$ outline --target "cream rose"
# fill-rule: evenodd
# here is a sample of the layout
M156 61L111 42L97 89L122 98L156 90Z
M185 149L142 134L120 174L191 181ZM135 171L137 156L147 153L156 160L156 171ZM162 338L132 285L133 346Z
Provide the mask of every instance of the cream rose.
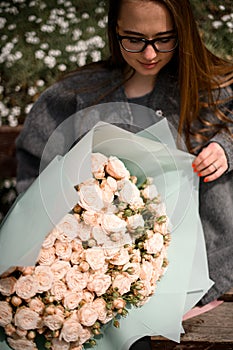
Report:
M107 234L114 233L119 233L124 234L126 231L126 226L127 226L126 222L114 214L110 214L103 214L101 220L101 225L104 231L106 231Z
M70 263L67 261L56 260L51 266L51 268L54 278L55 279L59 280L63 278L71 267Z
M72 310L76 308L78 308L79 304L82 299L82 292L78 292L68 291L65 295L64 297L63 304L66 309Z
M152 277L153 271L153 267L152 263L148 261L144 261L141 265L140 274L140 279L150 281Z
M122 202L128 203L133 209L135 209L143 207L144 205L142 198L140 196L140 192L136 185L129 180L122 180L119 185L119 200Z
M29 305L29 308L39 314L42 314L44 310L45 306L45 305L40 298L36 297L35 297L31 299L28 305Z
M59 235L59 232L57 228L56 227L52 229L48 235L47 235L42 244L42 247L46 249L53 247L54 244Z
M150 254L155 254L159 252L160 252L163 247L163 235L159 233L155 233L152 237L144 242L144 249Z
M82 215L82 219L83 219L85 224L87 225L94 226L98 225L98 221L99 215L97 212L88 210L86 211L84 211Z
M12 312L13 312L12 307L7 303L9 302L4 301L0 301L0 326L3 327L10 323L11 323L13 315Z
M65 278L69 289L76 292L79 292L86 288L88 279L88 274L87 272L83 273L78 270L77 266L73 266L67 273Z
M44 248L42 247L39 253L39 255L37 260L40 265L51 265L56 260L55 249L54 247Z
M61 235L61 234L65 234L66 238L65 241L70 241L76 237L77 237L78 225L78 221L75 216L71 214L67 214L58 224L56 227L60 233L59 234L59 239L62 240Z
M69 350L70 348L70 344L62 340L60 340L57 338L53 338L51 342L52 344L52 350ZM81 348L80 350L82 350Z
M15 292L15 287L16 281L17 281L15 277L11 276L9 277L8 277L0 279L0 293L5 296L9 296Z
M130 258L128 251L126 248L122 248L110 259L110 263L112 263L114 265L124 265L128 263Z
M93 307L92 303L85 303L78 311L78 317L81 324L85 326L90 327L96 322L98 318L98 314L94 307Z
M104 169L108 162L108 158L104 155L100 153L92 153L91 158L91 170L93 174L96 179L103 179L105 176L105 171Z
M107 309L105 300L101 298L98 298L94 300L92 304L95 310L97 311L98 315L98 320L102 322L106 322L105 321L107 317L107 313L108 311Z
M60 260L64 260L66 261L70 260L70 259L72 252L72 246L70 242L62 242L59 240L58 239L55 243L55 251L56 255Z
M35 276L38 282L38 291L39 293L47 291L51 288L53 281L53 273L50 267L48 266L38 265L40 266L36 266L35 271Z
M130 175L129 171L126 168L124 164L121 160L114 156L110 156L108 159L108 163L106 167L106 172L114 178L120 180L118 179L123 179L127 178L127 180L130 176Z
M60 314L54 314L52 315L47 315L43 317L43 324L51 330L53 331L57 330L61 328L64 322L64 316Z
M15 350L35 350L37 348L35 343L31 340L29 340L25 338L21 339L22 338L16 339L14 339L10 337L7 337L7 341L11 348Z
M27 307L23 307L19 309L17 309L17 310L14 317L14 322L16 326L24 330L29 330L38 328L41 318L39 315L39 314Z
M88 328L84 328L83 326L82 331L82 333L80 333L79 339L78 343L80 344L84 344L87 340L91 338L93 335L90 329ZM83 347L82 346L75 348L74 349L71 345L71 349L74 350L83 350Z
M101 274L96 273L96 274L90 276L87 286L88 290L92 292L95 292L97 296L100 296L105 293L110 286L111 284L111 278L109 275Z
M130 291L131 283L131 281L127 273L123 273L125 274L121 274L117 275L113 281L112 285L113 289L116 288L118 292L122 295Z
M62 300L65 295L67 291L67 289L66 285L63 281L59 280L55 280L52 285L51 289L51 293L53 297L57 300Z
M87 210L98 211L99 211L104 208L104 204L102 194L102 190L100 189L97 181L93 179L93 181L89 180L86 182L82 183L79 187L79 192L80 200L79 202L80 206Z
M140 263L136 262L129 262L123 266L123 271L127 272L128 274L129 279L133 282L137 280L139 278L140 272Z
M16 293L20 298L24 299L28 299L34 296L35 296L38 291L39 285L36 277L35 276L27 275L25 276L20 276L15 285L15 289Z
M95 226L93 227L91 232L93 237L96 241L98 245L103 245L106 241L106 235L105 231L100 227L102 226Z
M127 221L127 227L130 232L134 232L138 227L144 227L144 220L141 214L137 214L127 217L126 223Z
M142 196L147 199L151 200L157 197L158 196L158 192L156 186L153 184L147 185L145 189L141 190Z
M85 253L85 257L92 270L98 270L104 267L105 263L105 255L103 249L99 248L94 249L94 248L92 249L86 249Z
M69 318L71 319L66 319L63 324L60 335L60 339L63 339L67 342L73 342L78 340L80 335L82 332L83 328L81 324L75 319Z
M126 302L125 300L121 298L116 298L118 299L114 299L113 303L113 307L116 309L122 309L126 306Z
M84 222L80 222L78 226L78 238L82 241L88 241L90 237L91 233L91 229L90 225L85 224Z

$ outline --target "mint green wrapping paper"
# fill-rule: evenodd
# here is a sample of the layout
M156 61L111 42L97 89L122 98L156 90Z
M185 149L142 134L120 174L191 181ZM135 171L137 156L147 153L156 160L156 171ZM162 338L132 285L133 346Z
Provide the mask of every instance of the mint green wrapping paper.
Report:
M0 231L0 274L10 266L21 265L34 265L36 261L40 247L46 235L78 201L77 193L74 188L75 185L91 177L90 164L90 157L92 152L101 152L108 156L114 155L122 159L131 173L137 176L140 182L147 176L153 177L154 183L162 197L162 201L166 204L167 214L172 224L172 239L168 252L169 263L167 272L158 284L154 295L142 308L131 308L127 317L120 320L120 328L116 329L110 322L104 328L104 336L98 340L94 350L127 350L135 340L145 335L161 335L178 342L183 331L182 324L182 316L195 305L208 290L213 283L209 278L204 236L198 210L198 177L193 174L191 165L193 158L190 154L177 150L166 119L136 135L110 124L100 122L89 132L64 156L55 158L34 182L28 190L19 198L2 224ZM1 333L0 344L0 350L10 350ZM41 345L39 350L44 350Z

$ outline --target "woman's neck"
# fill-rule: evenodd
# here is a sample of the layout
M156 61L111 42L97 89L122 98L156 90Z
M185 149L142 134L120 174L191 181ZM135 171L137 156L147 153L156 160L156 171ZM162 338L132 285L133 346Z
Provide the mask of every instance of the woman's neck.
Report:
M125 93L128 98L132 98L139 97L145 95L153 90L155 83L156 76L144 76L140 75L135 72L133 76L128 80L124 83L124 87Z

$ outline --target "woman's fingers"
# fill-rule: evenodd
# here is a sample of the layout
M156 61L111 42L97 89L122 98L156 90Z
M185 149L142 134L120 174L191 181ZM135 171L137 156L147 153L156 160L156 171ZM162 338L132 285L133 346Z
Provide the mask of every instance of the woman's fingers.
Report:
M206 147L204 148L203 149L195 159L192 165L195 173L196 172L200 177L205 177L203 181L208 182L215 180L221 176L227 170L228 166L227 160L224 149L217 143L213 142Z

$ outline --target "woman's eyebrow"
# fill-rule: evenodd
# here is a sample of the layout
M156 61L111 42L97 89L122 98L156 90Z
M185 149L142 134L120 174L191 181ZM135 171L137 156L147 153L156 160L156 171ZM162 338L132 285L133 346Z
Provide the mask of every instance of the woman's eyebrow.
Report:
M124 34L134 35L139 36L143 36L144 38L145 34L139 32L128 30L123 30ZM172 30L161 32L156 33L154 36L162 35L173 34L175 33L175 31L173 28Z

